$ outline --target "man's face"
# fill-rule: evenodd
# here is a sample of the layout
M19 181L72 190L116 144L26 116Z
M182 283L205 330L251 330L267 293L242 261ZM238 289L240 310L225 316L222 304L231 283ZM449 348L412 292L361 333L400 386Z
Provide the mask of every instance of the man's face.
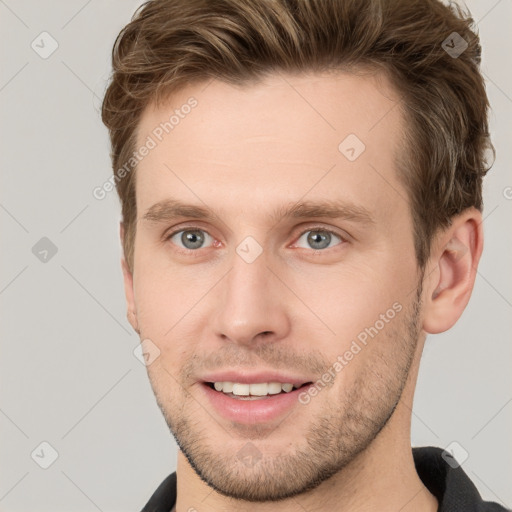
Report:
M402 145L403 124L395 96L382 78L343 74L273 77L260 84L236 88L217 81L191 86L176 93L165 107L152 106L144 112L138 132L139 145L145 144L149 135L157 144L138 165L136 188L138 219L134 254L133 295L133 305L141 338L157 346L161 354L147 367L151 384L166 420L183 453L200 476L221 493L245 500L264 501L291 496L317 485L349 463L374 440L392 414L401 395L420 335L417 291L419 279L414 250L412 222L405 189L398 180L395 158ZM196 218L195 211L170 209L179 202L212 212L209 217ZM178 120L164 137L157 128L178 109ZM336 215L317 211L312 205L339 209ZM191 96L198 102L193 108L182 108Z

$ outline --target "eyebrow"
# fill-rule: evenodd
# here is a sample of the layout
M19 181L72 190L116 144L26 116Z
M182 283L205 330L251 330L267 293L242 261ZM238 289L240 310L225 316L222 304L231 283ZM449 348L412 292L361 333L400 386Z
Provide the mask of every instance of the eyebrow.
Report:
M322 218L344 219L364 224L375 224L374 218L366 208L342 201L326 200L322 201L301 201L277 208L270 216L270 221L277 222L286 219ZM207 207L184 203L175 199L169 198L153 204L144 214L141 219L152 222L166 222L183 217L212 221L218 217Z

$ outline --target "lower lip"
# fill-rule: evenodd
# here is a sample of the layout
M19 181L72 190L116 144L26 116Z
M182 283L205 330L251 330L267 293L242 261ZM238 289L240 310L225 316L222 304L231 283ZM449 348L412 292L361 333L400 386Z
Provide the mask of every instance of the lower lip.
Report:
M245 400L233 398L221 392L216 391L206 384L204 382L201 386L204 392L216 411L222 416L227 419L234 422L245 424L265 423L276 419L282 416L291 410L294 406L301 405L298 398L301 393L307 390L308 386L304 386L287 393L283 392L275 395L269 395L260 399Z

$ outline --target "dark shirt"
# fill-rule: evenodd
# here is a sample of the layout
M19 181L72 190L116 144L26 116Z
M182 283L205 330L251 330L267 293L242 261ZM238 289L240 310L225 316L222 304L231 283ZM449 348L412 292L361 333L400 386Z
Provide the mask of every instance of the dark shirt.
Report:
M412 448L416 470L425 487L436 497L439 503L438 512L508 512L505 508L494 502L483 501L475 486L460 466L454 468L455 464L450 464L442 457L443 449L435 447ZM176 473L172 473L159 486L141 512L170 512L176 501ZM444 454L446 458L451 456Z

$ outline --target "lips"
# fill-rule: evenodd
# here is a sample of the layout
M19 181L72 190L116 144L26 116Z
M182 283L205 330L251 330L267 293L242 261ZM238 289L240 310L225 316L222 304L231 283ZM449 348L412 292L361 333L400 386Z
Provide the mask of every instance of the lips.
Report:
M298 400L298 395L314 381L313 377L273 372L264 372L254 373L235 371L226 371L202 376L201 388L215 411L222 417L232 422L244 424L255 424L268 422L278 419L295 407L301 406Z
M311 382L316 379L314 376L271 371L266 371L254 372L239 370L228 370L202 375L198 380L211 383L220 382L230 382L244 384L249 384L277 382L282 384L289 383L301 385L308 382Z

